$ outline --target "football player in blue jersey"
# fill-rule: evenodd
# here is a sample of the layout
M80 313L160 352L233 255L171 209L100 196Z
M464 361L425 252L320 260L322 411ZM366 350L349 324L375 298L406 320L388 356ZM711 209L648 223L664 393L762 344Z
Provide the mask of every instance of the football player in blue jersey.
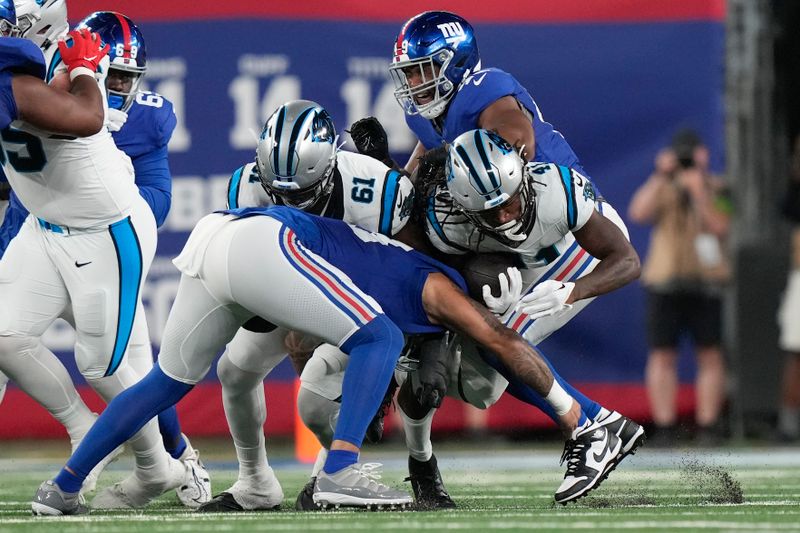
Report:
M442 11L429 11L413 17L403 25L396 39L390 72L396 87L395 96L405 112L406 122L420 140L405 169L416 169L421 154L452 142L463 133L480 128L496 132L519 152L524 161L554 162L588 177L577 157L563 136L544 120L535 101L513 76L499 69L482 67L474 30L466 20L455 14ZM440 497L443 492L428 437L430 422L421 429L419 420L410 426L406 424L406 438L416 442L413 448L424 451L410 463L417 470L411 472L412 479L435 479L435 483L423 483L417 496L434 502L441 500L444 506L449 506L449 498ZM626 441L617 462L644 440L641 427L615 412L606 409L570 388L571 394L580 400L590 419L606 425ZM439 249L458 247L449 242L436 217L437 207L432 203L425 221L428 234ZM525 227L522 220L508 220L496 238L518 244L526 240L529 227ZM530 342L537 343L554 329L529 327L533 320L521 317L513 322ZM578 247L565 250L545 250L541 260L556 267L569 254L585 252ZM556 291L562 284L553 282L538 284L535 298L558 300L564 295ZM507 389L524 401L536 406L538 399L521 388L514 386ZM499 299L487 294L485 300L492 308L501 302L508 308L512 297L506 289ZM573 457L580 450L569 440L564 456ZM502 374L514 385L515 377L505 369ZM602 199L589 179L593 196ZM588 264L580 269L587 274L594 266ZM569 494L569 499L580 497L581 491Z
M408 223L414 187L406 176L371 157L338 149L335 125L327 111L317 103L307 100L294 100L279 106L266 121L258 141L255 160L234 171L228 184L227 208L290 206L321 216L345 221L362 229L393 237ZM223 405L239 463L239 476L235 483L198 509L202 512L228 512L274 508L280 505L284 496L279 482L268 462L263 429L267 414L263 382L268 373L286 357L287 345L291 345L292 362L299 373L319 340L297 332L288 332L285 328L267 329L259 318L243 325L225 349L217 364L217 374L222 385ZM347 357L333 346L329 351L314 358L322 366L334 366L330 359ZM322 389L326 398L335 399L341 397L341 378L333 390ZM324 450L311 473L314 480L324 460Z
M152 211L159 226L163 223L169 210L171 197L171 179L167 156L167 144L177 121L170 102L156 93L138 93L138 85L146 69L146 51L144 39L138 27L124 15L112 12L97 12L88 16L77 26L96 32L110 48L110 64L106 79L109 113L109 125L115 145L130 157L134 167L136 187ZM41 350L35 357L15 362L13 371L21 387L50 411L67 429L74 447L78 444L96 417L81 400L63 364L48 350ZM33 0L18 0L18 33L41 45L47 58L47 77L50 82L63 68L60 55L53 48L54 36L66 23L66 10L63 0L51 0L43 7ZM177 491L182 503L194 508L210 499L210 479L187 438L181 434L175 410L170 409L159 415L159 423L165 448L173 457L182 461L186 469L186 478L194 481ZM127 357L131 363L142 366L145 373L152 363L151 347L142 305L137 310L137 322L129 343ZM10 205L0 231L0 258L10 241L19 231L28 213L12 192ZM115 486L103 497L109 501L103 506L116 507L122 505L117 493L125 487ZM94 472L83 490L92 491L98 472ZM48 368L49 372L38 372L41 367ZM0 374L0 381L8 381L4 375ZM138 504L134 500L124 506Z
M84 513L77 494L85 476L106 454L164 408L177 402L207 373L217 354L243 323L257 315L274 326L302 331L338 347L350 356L342 387L342 404L329 454L315 484L314 501L321 505L349 505L359 507L409 504L412 498L377 481L373 471L357 461L367 426L383 397L403 345L403 334L437 332L446 327L465 332L519 372L533 389L549 399L565 430L575 430L580 420L578 404L560 386L534 348L511 330L504 327L490 312L464 295L464 281L455 271L397 241L333 219L317 217L293 208L279 207L233 210L209 215L200 221L174 263L182 273L179 289L169 317L157 366L140 382L113 400L56 478L42 483L31 505L35 513L56 515Z

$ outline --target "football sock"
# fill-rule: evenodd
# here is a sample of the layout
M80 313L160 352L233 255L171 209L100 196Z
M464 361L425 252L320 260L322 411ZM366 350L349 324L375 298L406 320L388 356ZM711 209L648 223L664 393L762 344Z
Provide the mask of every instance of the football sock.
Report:
M505 391L518 399L541 410L558 425L559 419L555 412L543 397L524 382L512 372L495 356L486 350L479 347L479 353L486 362L501 374L510 383ZM582 410L582 421L584 416L593 420L600 411L601 406L584 395L561 377L544 354L539 350L539 354L549 367L555 379L569 395L573 397L579 404Z
M175 404L194 387L166 376L157 364L140 382L122 392L110 402L67 463L74 476L64 468L55 479L57 484L66 492L74 492L79 489L83 481L94 466L119 445L129 439L149 421L166 408Z
M218 375L222 384L222 394L224 410L231 435L234 443L239 464L239 479L265 472L268 466L263 428L267 415L263 383L264 375L246 371L236 366L229 358L226 351L221 358L217 366Z
M345 450L329 450L326 461L323 469L325 473L332 474L342 469L354 464L358 462L358 452L354 452Z
M403 346L403 336L397 326L384 315L379 315L351 335L342 346L342 351L349 355L350 360L344 374L342 386L342 402L339 416L334 433L333 439L346 441L360 448L367 428L381 404Z
M65 427L73 443L80 441L95 421L95 416L85 404L79 395L67 370L58 358L48 349L43 346L38 338L28 337L7 338L6 342L13 342L13 355L3 357L3 369L16 385L40 404Z
M187 445L183 437L175 406L171 406L158 415L158 424L164 447L169 454L175 459L179 459L187 448Z
M327 459L328 454L328 450L326 448L322 447L318 453L316 460L312 468L311 477L316 477L322 469Z
M423 419L417 420L408 417L401 408L399 412L402 418L403 422L406 445L410 456L419 461L426 462L430 459L433 453L431 439L430 441L432 421L434 415L437 410L433 408Z

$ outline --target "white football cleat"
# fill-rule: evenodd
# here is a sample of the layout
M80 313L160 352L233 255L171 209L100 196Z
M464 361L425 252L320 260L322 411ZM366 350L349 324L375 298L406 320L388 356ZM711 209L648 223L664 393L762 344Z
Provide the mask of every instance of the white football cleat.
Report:
M622 444L619 437L597 422L588 421L584 426L575 430L571 439L566 442L560 464L567 463L567 470L563 481L557 490L555 496L555 502L563 504L578 499L599 486L604 479L617 463L617 457L621 450Z
M181 456L180 460L183 465L185 470L183 483L175 489L178 498L184 506L195 509L211 500L211 488L210 475L199 458L199 451L192 447L187 437L182 435L188 447Z
M110 509L141 508L168 491L179 487L184 483L186 476L186 468L184 464L177 460L170 457L169 462L169 471L165 478L154 480L144 480L139 477L139 471L137 470L122 481L100 491L91 502L91 506L96 509Z

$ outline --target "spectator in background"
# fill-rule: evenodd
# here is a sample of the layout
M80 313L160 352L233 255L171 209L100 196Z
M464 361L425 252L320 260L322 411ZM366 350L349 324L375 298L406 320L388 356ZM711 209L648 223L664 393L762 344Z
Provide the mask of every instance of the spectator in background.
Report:
M722 291L730 276L730 264L725 252L726 239L729 231L731 206L721 179L709 173L709 151L695 132L686 129L676 134L670 147L662 149L656 157L654 174L635 192L629 208L629 218L636 223L653 225L648 254L641 278L647 293L647 332L650 349L646 372L646 386L656 428L654 439L662 444L672 444L676 436L678 378L677 367L679 339L685 332L691 336L697 358L696 405L697 441L711 444L722 438L719 421L725 398L726 372L721 346Z
M786 354L782 385L781 400L778 422L778 432L782 440L793 441L800 439L800 134L795 139L791 168L791 178L783 206L783 213L794 225L792 235L791 268L783 301L778 317L781 331L780 340L780 347Z

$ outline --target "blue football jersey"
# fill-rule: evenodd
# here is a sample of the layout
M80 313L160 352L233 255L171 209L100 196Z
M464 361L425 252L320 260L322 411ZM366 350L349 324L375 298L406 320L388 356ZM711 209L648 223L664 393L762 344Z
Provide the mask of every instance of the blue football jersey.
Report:
M149 153L156 149L166 147L176 126L177 122L172 103L161 95L150 92L140 92L136 97L128 112L127 120L120 130L111 134L118 148L123 151L133 160L141 155Z
M343 272L362 290L378 302L387 316L405 333L410 334L442 331L443 327L430 323L422 303L422 289L429 274L439 272L444 274L466 292L465 281L456 271L435 260L385 236L365 231L339 220L316 216L299 210L281 206L263 208L245 208L222 211L240 217L264 215L277 219L292 229L304 247L324 258Z
M31 41L19 38L3 37L0 41L0 129L6 129L17 117L17 109L13 94L11 82L13 74L29 74L44 79L45 73L44 57L40 49Z
M511 75L499 69L487 68L476 72L463 83L451 101L445 113L441 133L434 127L433 122L418 115L406 115L406 122L426 149L436 148L446 142L450 143L462 133L479 128L478 121L480 114L492 103L505 96L513 96L525 107L531 116L536 142L535 156L530 160L535 161L552 162L575 169L586 176L575 153L562 135L549 123L544 120L537 105L526 89Z

